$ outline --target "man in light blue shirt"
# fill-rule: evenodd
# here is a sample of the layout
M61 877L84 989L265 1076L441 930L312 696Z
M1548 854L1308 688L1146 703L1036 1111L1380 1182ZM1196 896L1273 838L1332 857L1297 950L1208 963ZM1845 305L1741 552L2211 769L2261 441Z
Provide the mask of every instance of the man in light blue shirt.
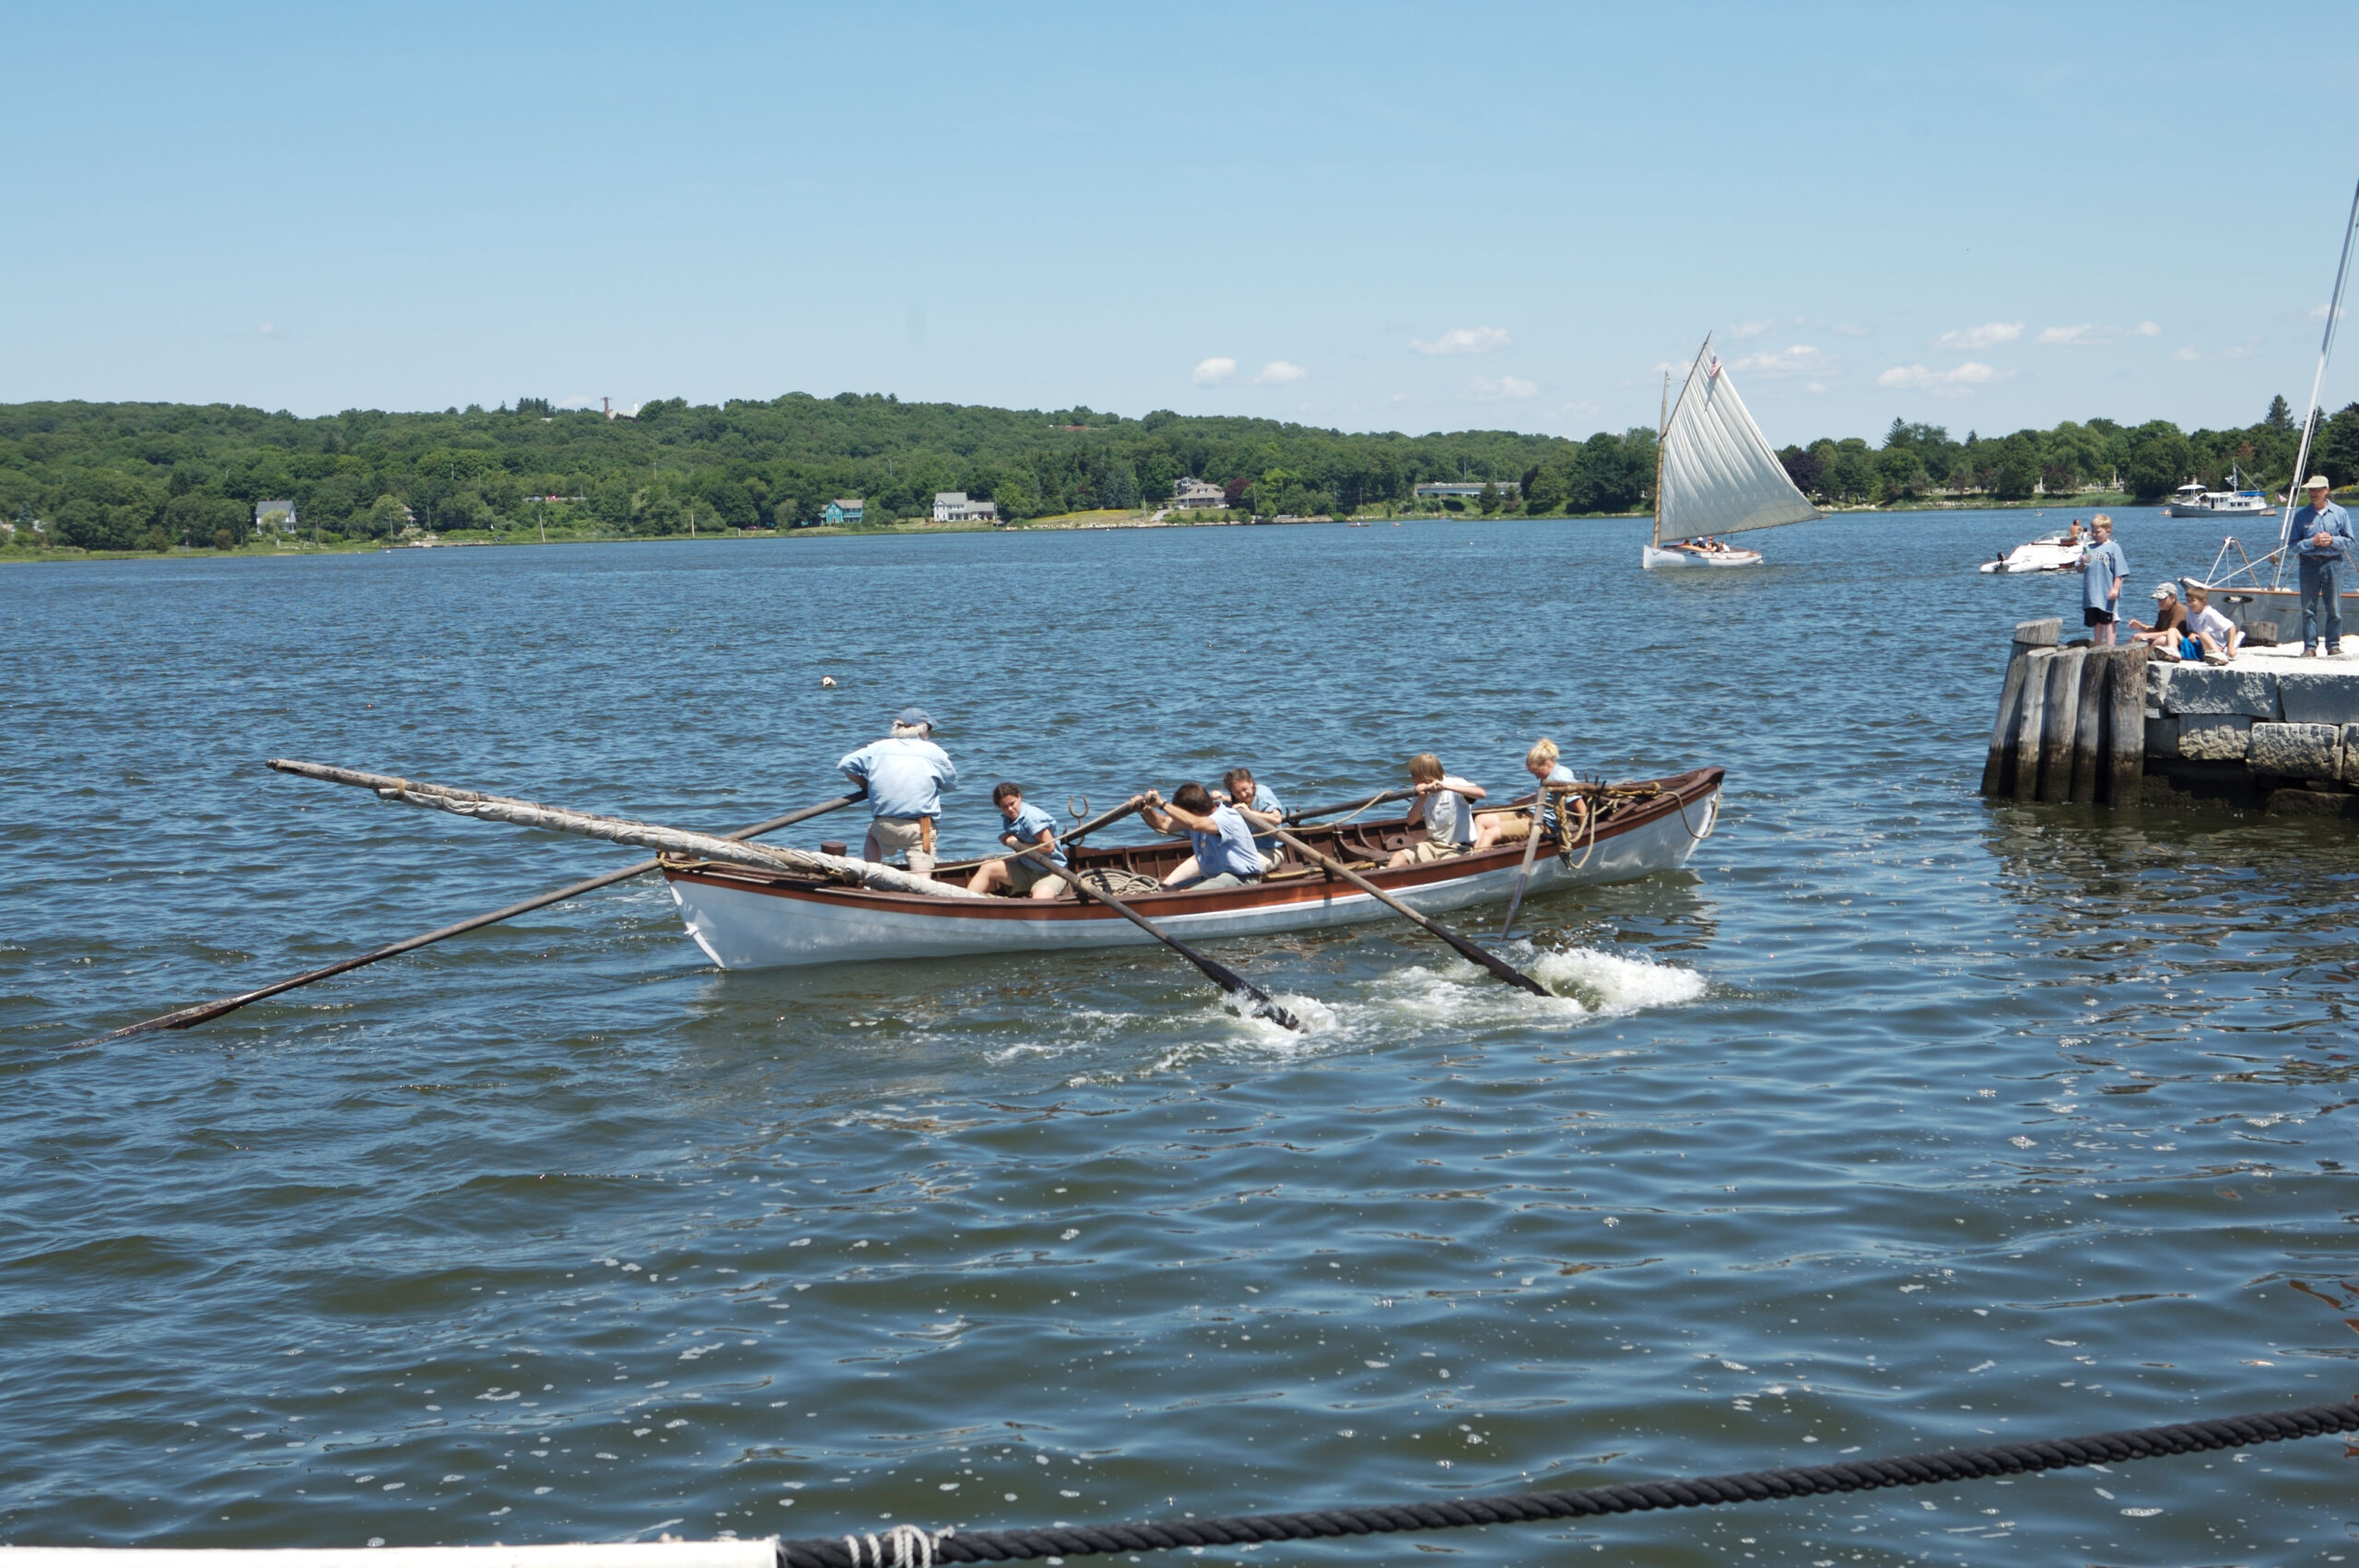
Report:
M2284 544L2298 562L2304 658L2318 656L2322 637L2328 656L2341 654L2341 584L2347 550L2354 540L2347 511L2331 501L2330 482L2325 475L2314 475L2307 481L2307 504L2289 515Z
M2112 537L2112 520L2105 513L2093 518L2094 542L2084 550L2080 568L2083 576L2083 624L2090 628L2095 646L2114 646L2118 617L2118 603L2128 568L2126 555Z
M1157 833L1185 832L1194 851L1163 880L1166 889L1232 887L1261 880L1265 867L1253 843L1250 826L1233 805L1216 803L1203 785L1191 781L1180 787L1168 805L1157 791L1147 790L1140 815Z
M874 814L863 850L864 860L883 863L893 852L905 852L911 874L930 879L934 864L935 830L941 808L939 796L956 787L957 769L945 752L931 741L932 719L921 708L905 708L894 723L890 736L848 755L838 765L845 776L866 788Z
M1054 818L1049 812L1025 802L1018 785L1003 781L993 788L992 798L1006 824L999 838L1012 850L1039 849L1061 869L1068 863L1064 851L1057 846ZM1027 857L1013 856L987 860L979 868L968 887L975 892L991 895L1004 887L1013 896L1051 900L1064 890L1064 879Z

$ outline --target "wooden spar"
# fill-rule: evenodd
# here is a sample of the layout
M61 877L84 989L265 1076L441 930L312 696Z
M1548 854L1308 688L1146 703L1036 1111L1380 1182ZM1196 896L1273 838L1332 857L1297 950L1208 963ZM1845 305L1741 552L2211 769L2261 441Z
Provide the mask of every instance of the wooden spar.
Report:
M1343 812L1357 812L1383 803L1410 798L1415 791L1405 789L1390 789L1362 799L1331 805L1292 811L1283 813L1283 821L1291 824L1298 824L1313 818L1330 815Z
M625 843L693 858L821 876L877 889L938 897L978 898L984 896L958 884L937 883L873 862L745 841L627 819L602 816L408 779L286 759L270 759L273 770L371 790L381 798L448 811L464 816Z
M2114 649L2107 663L2107 722L2104 739L2107 766L2105 801L2118 810L2135 808L2142 803L2144 755L2144 720L2146 673L2152 649L2145 644Z
M1306 1025L1262 990L1231 970L1184 943L1110 894L1082 883L1083 873L1059 865L1038 848L1015 850L1015 855L1062 879L1083 898L1097 900L1187 959L1225 991L1250 1002L1250 1011L1296 1032L1306 1032Z
M2036 799L2048 669L2059 651L2053 648L2034 649L2028 657L2015 737L2015 766L2011 794L2015 802L2028 803Z
M1544 820L1544 809L1549 797L1548 784L1543 780L1534 796L1532 808L1532 817L1524 854L1507 912L1499 930L1503 941L1511 933L1514 920L1528 884ZM1563 824L1565 798L1560 796L1557 802L1560 827Z
M2083 663L2079 686L2076 723L2071 743L2071 785L2069 798L2073 804L2095 804L2099 795L2105 706L2109 699L2107 685L2108 668L2119 649L2093 649Z
M2082 675L2090 649L2076 648L2060 650L2048 665L2044 725L2040 746L2038 800L2046 803L2061 803L2071 800L2072 753Z
M1493 974L1496 977L1537 995L1552 995L1544 987L1490 953L1419 913L1339 860L1325 855L1282 827L1271 830L1309 862L1358 887ZM1536 808L1532 835L1536 838L1540 830Z
M254 1002L462 934L507 920L654 871L661 860L650 858L612 872L565 886L508 907L375 949L238 995L185 1008L75 1043L66 1049L78 1049L158 1029L186 1029L221 1016ZM726 834L733 841L751 838L843 808L865 798L865 790L860 790Z

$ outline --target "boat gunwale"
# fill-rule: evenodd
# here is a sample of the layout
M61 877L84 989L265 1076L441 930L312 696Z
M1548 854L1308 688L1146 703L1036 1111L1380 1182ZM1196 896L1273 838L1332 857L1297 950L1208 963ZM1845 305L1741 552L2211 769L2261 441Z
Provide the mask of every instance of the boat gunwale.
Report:
M1100 902L1062 898L1048 900L1006 897L951 898L849 885L800 874L722 862L666 860L661 869L665 879L764 895L816 902L851 910L863 908L951 919L1097 920L1121 919ZM1370 896L1344 880L1311 866L1309 873L1217 889L1182 889L1123 896L1126 903L1150 918L1220 913ZM1593 842L1601 846L1709 800L1723 785L1725 769L1709 766L1609 787L1659 786L1662 790L1599 827ZM1390 894L1414 890L1514 868L1522 861L1526 842L1518 838L1480 855L1463 854L1392 870L1372 870L1363 873ZM1362 832L1396 832L1410 828L1405 817L1348 825ZM1505 802L1502 811L1530 806L1532 794Z

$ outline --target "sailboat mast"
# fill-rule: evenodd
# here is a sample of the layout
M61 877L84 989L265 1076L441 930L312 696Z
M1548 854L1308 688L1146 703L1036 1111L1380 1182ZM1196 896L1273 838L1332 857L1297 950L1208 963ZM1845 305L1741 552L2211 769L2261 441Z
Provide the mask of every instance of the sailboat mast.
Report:
M2339 318L2354 232L2359 232L2359 187L2355 189L2332 295L2330 301L2312 391L2305 412L2295 463L2285 491L2285 528L2290 530L2297 495L2305 474L2322 384ZM2282 581L2284 544L2281 548L2274 580Z
M1654 489L1654 544L1659 549L1662 544L1661 527L1663 512L1662 481L1664 469L1663 440L1667 433L1669 406L1668 400L1668 370L1663 373L1661 411L1659 417L1657 473Z

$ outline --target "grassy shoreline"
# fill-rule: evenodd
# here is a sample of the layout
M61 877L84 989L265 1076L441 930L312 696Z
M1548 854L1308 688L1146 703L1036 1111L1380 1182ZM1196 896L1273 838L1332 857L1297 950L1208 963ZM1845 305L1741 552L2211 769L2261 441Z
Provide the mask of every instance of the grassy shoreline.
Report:
M1414 512L1392 517L1367 513L1322 524L1254 524L1192 518L1180 512L1152 523L1150 509L1062 514L1026 521L1003 528L991 523L912 521L850 528L821 525L787 530L710 531L695 535L637 535L574 529L552 532L545 540L533 531L458 531L440 535L432 549L639 543L693 544L757 543L814 537L848 538L1148 527L1339 526L1349 521L1367 522L1432 521L1583 522L1643 520L1649 513L1562 514L1535 518L1505 512L1487 519L1477 512ZM68 546L40 548L0 546L0 566L97 561L276 558L358 554L412 547L407 542L368 540L254 542L230 549L175 545L165 551L94 551ZM2160 503L2138 503L2125 492L2023 499L1926 497L1862 506L1826 508L1830 515L1961 509L2085 512Z

